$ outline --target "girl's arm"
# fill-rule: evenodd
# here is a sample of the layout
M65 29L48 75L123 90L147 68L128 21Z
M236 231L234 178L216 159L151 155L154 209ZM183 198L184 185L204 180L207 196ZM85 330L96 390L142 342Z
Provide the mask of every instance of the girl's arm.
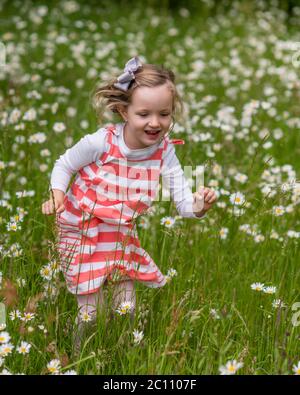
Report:
M50 195L50 199L42 204L42 210L43 214L50 215L55 212L58 213L64 211L64 198L71 176L77 171L88 164L94 162L101 156L105 149L106 140L105 142L106 132L102 129L101 129L96 132L85 136L79 142L69 149L56 161L51 174L51 180L49 189Z
M199 201L200 196L199 191L193 194L184 175L184 173L176 154L173 144L169 143L167 151L164 160L164 164L162 170L163 184L163 188L170 191L170 194L176 206L178 213L183 217L197 218L202 218L205 216L207 205L205 207L205 203L201 205L201 201ZM205 197L209 190L207 187L205 192L200 194Z
M105 139L106 135L105 130L101 129L93 134L89 134L83 137L79 142L69 149L56 161L51 174L51 185L49 189L58 189L65 193L72 175L79 170L90 163L94 162L101 156L105 149L106 142Z

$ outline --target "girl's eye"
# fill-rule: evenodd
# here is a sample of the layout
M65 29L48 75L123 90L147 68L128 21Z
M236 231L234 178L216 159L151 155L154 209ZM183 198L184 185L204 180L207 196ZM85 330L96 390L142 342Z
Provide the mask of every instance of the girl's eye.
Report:
M164 114L160 114L163 116L168 116L171 114L166 113ZM143 117L144 117L148 115L149 114L138 114Z
M167 117L171 114L161 114L162 117ZM145 117L149 114L138 114L142 117Z

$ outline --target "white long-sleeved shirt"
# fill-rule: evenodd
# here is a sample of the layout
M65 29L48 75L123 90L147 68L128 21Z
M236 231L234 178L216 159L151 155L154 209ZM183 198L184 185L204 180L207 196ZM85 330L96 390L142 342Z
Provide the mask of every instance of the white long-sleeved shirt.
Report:
M95 133L86 135L76 144L65 152L55 163L53 170L51 174L50 189L57 189L66 193L72 175L87 165L98 160L105 151L109 149L106 139L106 134L103 128L99 128ZM163 164L161 173L163 190L168 191L176 206L178 212L180 216L195 218L192 207L193 203L193 196L175 152L174 144L169 144L163 159ZM132 149L128 148L125 142L123 133L124 123L116 124L117 138L120 150L127 159L144 159L150 156L158 148L159 142L149 147L138 149ZM166 194L164 200L168 197Z

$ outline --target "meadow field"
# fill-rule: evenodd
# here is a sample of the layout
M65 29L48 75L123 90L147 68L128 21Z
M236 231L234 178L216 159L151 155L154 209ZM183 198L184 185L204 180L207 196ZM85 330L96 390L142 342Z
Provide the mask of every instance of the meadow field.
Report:
M288 7L277 1L243 1L221 2L210 0L196 2L162 1L160 9L155 2L97 1L13 1L0 1L1 26L0 51L0 118L1 132L0 149L0 371L4 374L106 374L289 375L300 374L300 296L299 292L300 178L300 79L300 6ZM55 160L86 134L93 133L100 127L91 104L91 93L96 85L121 73L127 60L136 55L144 62L161 64L175 71L178 88L184 101L184 115L177 120L172 136L186 140L175 148L182 166L193 170L187 176L194 193L200 172L204 172L204 184L216 190L218 201L203 219L180 218L172 201L156 201L149 214L138 219L138 232L143 246L170 281L161 289L150 289L136 282L137 309L134 323L127 314L110 313L98 317L97 327L87 337L79 356L72 355L72 336L77 309L75 297L67 291L56 248L55 216L42 215L41 204L49 198L50 177ZM118 122L110 113L105 112L105 123ZM110 301L111 288L107 286L106 295Z

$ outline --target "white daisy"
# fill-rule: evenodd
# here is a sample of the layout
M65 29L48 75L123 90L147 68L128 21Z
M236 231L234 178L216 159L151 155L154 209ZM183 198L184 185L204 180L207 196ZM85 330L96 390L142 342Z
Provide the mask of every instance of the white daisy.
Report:
M300 375L300 362L299 360L298 364L293 366L293 371L295 375Z
M238 362L235 360L231 361L228 361L225 366L221 366L219 369L221 375L234 375L237 371L239 369L243 366L243 364L242 362Z
M83 311L82 313L81 311L80 317L83 322L90 322L92 319L92 314L87 311Z
M251 289L257 291L263 291L264 289L264 284L259 282L258 282L251 284Z
M1 332L0 333L0 343L3 344L7 343L9 342L11 338L8 332L3 331Z
M175 269L171 268L170 268L167 273L167 276L171 278L177 276L177 271Z
M277 290L276 286L266 286L268 287L264 287L263 292L268 294L272 294L276 293L276 288Z
M257 243L261 242L265 240L265 236L261 234L258 234L254 236L254 241Z
M10 343L5 343L1 345L0 346L0 357L5 357L10 354L11 354L11 353L14 348L14 346Z
M163 217L160 222L161 224L162 225L163 225L168 228L169 228L173 227L176 221L173 217Z
M61 368L61 364L60 360L56 359L53 359L47 364L47 368L50 373L53 374L58 374Z
M66 130L66 127L64 123L60 122L56 122L55 124L54 122L53 129L55 133L61 133Z
M230 195L230 202L234 205L238 205L236 206L243 205L245 201L245 196L241 192L237 192Z
M28 142L31 144L35 143L39 143L41 144L45 142L47 138L45 133L41 132L39 132L34 134L30 136L29 135Z
M13 321L17 318L19 318L20 320L21 316L22 316L20 311L18 310L14 310L10 312L9 315L11 320Z
M229 230L228 228L222 227L219 232L219 234L220 238L224 240L225 238L226 240Z
M143 338L144 336L143 331L139 331L135 329L133 332L134 339L134 343L137 344L139 344Z
M126 301L121 303L118 309L116 309L116 312L120 315L124 315L132 311L134 307L133 303L130 301Z
M21 317L21 320L27 322L33 320L35 318L35 314L34 313L26 312L23 315L23 317Z
M285 207L281 206L274 206L273 209L273 214L276 216L282 216L285 212Z
M50 264L43 266L40 271L40 275L41 275L43 279L47 280L51 280L53 276L53 271Z
M61 374L64 375L77 375L77 372L74 370L69 370L63 373Z
M248 176L244 174L240 173L237 173L234 177L235 180L243 184L248 180Z
M281 307L282 308L286 307L286 306L281 299L274 299L272 303L272 307L275 308Z
M16 232L16 231L21 229L21 227L19 223L15 222L9 222L6 224L6 228L8 231L12 231Z
M5 369L3 369L0 373L0 375L12 375L12 374L9 370Z
M30 350L31 346L32 345L26 342L27 341L22 341L20 346L18 347L17 348L18 353L23 354L28 354Z

